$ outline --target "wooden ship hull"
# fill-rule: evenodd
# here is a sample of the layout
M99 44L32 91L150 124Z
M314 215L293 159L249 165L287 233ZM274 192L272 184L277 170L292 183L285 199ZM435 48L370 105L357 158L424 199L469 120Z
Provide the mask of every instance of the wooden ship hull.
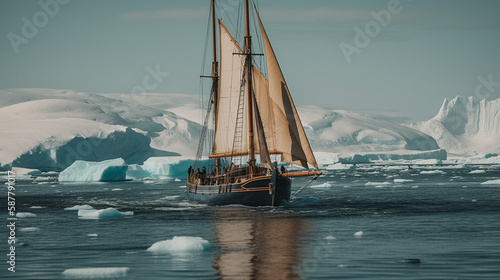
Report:
M198 185L187 182L187 195L190 200L196 202L211 205L222 205L239 204L249 206L279 206L285 201L289 201L291 193L291 179L278 175L274 188L271 184L272 180L272 176L257 176L237 182L228 184L210 185Z

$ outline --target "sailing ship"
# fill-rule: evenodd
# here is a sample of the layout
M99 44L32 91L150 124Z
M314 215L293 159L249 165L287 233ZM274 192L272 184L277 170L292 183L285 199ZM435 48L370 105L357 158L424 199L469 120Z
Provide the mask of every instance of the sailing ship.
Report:
M216 17L216 0L211 0L211 31L213 55L211 76L201 76L211 78L212 84L202 132L194 165L189 168L186 190L190 200L211 205L241 204L251 206L277 206L291 198L291 177L311 176L318 177L322 171L308 169L311 166L318 169L318 166L276 57L255 5L251 8L249 0L244 0L244 18L245 32L243 48L231 34L221 19ZM252 52L252 35L250 29L250 9L258 27L254 32L261 35L264 54ZM304 167L306 171L289 172L283 167L283 163ZM258 67L254 62L257 56L265 56L265 67ZM261 68L267 68L267 77L264 72ZM278 161L282 167L278 169Z

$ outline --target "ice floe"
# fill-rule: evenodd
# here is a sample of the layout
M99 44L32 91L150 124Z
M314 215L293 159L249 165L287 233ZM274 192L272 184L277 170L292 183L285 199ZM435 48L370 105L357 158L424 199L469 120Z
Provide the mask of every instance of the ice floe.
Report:
M426 175L445 174L447 173L441 170L429 170L427 171L421 171L420 174Z
M36 227L28 227L24 228L21 228L20 231L25 232L32 232L39 231L40 229Z
M414 180L410 179L394 179L394 183L403 183L410 182L414 182Z
M332 184L331 184L327 182L324 182L326 183L311 186L310 188L328 188L332 187Z
M37 215L33 213L29 212L18 212L17 214L16 212L16 217L19 218L23 218L36 217Z
M353 236L357 237L361 237L363 235L363 231L359 231L353 234L355 235Z
M128 272L131 269L128 267L98 267L94 268L77 268L67 269L62 272L62 275L67 279L97 279L110 278L119 279L122 277L126 277Z
M182 236L175 236L171 239L156 242L152 246L147 249L147 251L155 253L172 253L193 252L197 252L210 251L211 247L210 243L206 240L200 237Z
M491 180L481 183L483 185L496 185L500 184L500 179L495 179L497 180Z
M92 206L88 205L75 205L75 206L64 208L64 210L90 210L95 209Z
M94 209L82 209L78 210L78 215L79 219L98 219L117 218L134 215L134 213L130 211L125 212L121 212L114 208L108 208L106 209L102 209L98 210Z

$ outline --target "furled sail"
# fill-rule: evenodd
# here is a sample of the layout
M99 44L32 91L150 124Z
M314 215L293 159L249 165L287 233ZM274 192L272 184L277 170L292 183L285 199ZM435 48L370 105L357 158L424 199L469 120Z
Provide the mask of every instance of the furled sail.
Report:
M253 77L255 86L256 98L260 111L268 148L282 153L282 161L299 165L308 168L308 163L316 168L318 167L308 140L287 86L283 75L269 40L259 15L257 14L265 48L268 76L269 78L268 82L262 74L255 68ZM266 92L266 84L268 84L268 89Z

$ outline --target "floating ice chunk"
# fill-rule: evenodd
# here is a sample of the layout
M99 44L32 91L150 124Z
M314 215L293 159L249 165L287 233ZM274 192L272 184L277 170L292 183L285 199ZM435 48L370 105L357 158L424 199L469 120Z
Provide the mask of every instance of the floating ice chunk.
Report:
M173 181L178 182L180 182L182 180L177 178Z
M363 231L359 231L353 234L355 235L353 236L357 237L361 237L363 235Z
M176 236L171 239L157 242L147 249L147 251L155 253L168 253L191 252L199 252L211 250L211 246L209 242L200 237L180 236Z
M337 238L333 236L327 236L323 238L326 240L334 240Z
M166 196L160 199L165 200L174 200L180 197L179 195L175 195L171 196Z
M314 185L309 188L330 188L332 185L330 183L326 182L325 183L317 185Z
M29 208L34 209L39 209L44 208L46 207L40 206L32 206Z
M324 169L329 170L347 170L356 169L356 166L351 164L336 163L334 164L325 166Z
M16 215L17 218L21 218L36 217L36 214L28 212L18 212Z
M441 170L430 170L428 171L421 171L420 174L426 174L430 175L437 174L445 174L447 173Z
M497 180L491 180L481 183L483 185L493 185L500 184L500 179L495 179Z
M75 205L75 206L64 208L64 210L93 210L94 208L92 206L88 205Z
M376 186L389 185L392 183L388 182L368 182L364 185L367 186Z
M417 185L410 187L414 189L419 188L419 186Z
M80 219L100 219L111 218L115 218L133 215L133 212L129 211L125 212L121 212L114 208L109 208L105 209L101 209L99 210L91 209L93 210L82 209L78 211L78 215Z
M156 179L173 179L177 178L182 179L187 179L188 173L188 168L193 165L194 159L190 157L176 156L171 157L151 157L147 160L146 160L142 166L142 169L150 174L150 176ZM209 161L208 159L202 161L201 165L203 166L208 165Z
M24 228L21 228L20 231L25 232L32 232L39 231L40 229L36 227L28 227Z
M124 189L118 188L114 188L110 191L121 191Z
M427 159L423 160L419 160L415 161L414 165L438 165L442 164L442 160L438 159Z
M59 174L59 181L64 182L76 182L107 181L122 181L126 179L126 174L128 167L124 160L120 158L97 162L90 162L78 160Z
M98 237L98 234L96 233L90 233L92 234L87 234L87 237Z
M127 267L100 267L98 268L81 268L67 269L61 273L67 279L96 279L111 278L118 279L122 277L126 277L128 272L131 269Z
M487 172L484 170L474 170L468 173L471 174L482 174Z
M394 179L394 183L401 183L412 182L415 180L409 179Z

